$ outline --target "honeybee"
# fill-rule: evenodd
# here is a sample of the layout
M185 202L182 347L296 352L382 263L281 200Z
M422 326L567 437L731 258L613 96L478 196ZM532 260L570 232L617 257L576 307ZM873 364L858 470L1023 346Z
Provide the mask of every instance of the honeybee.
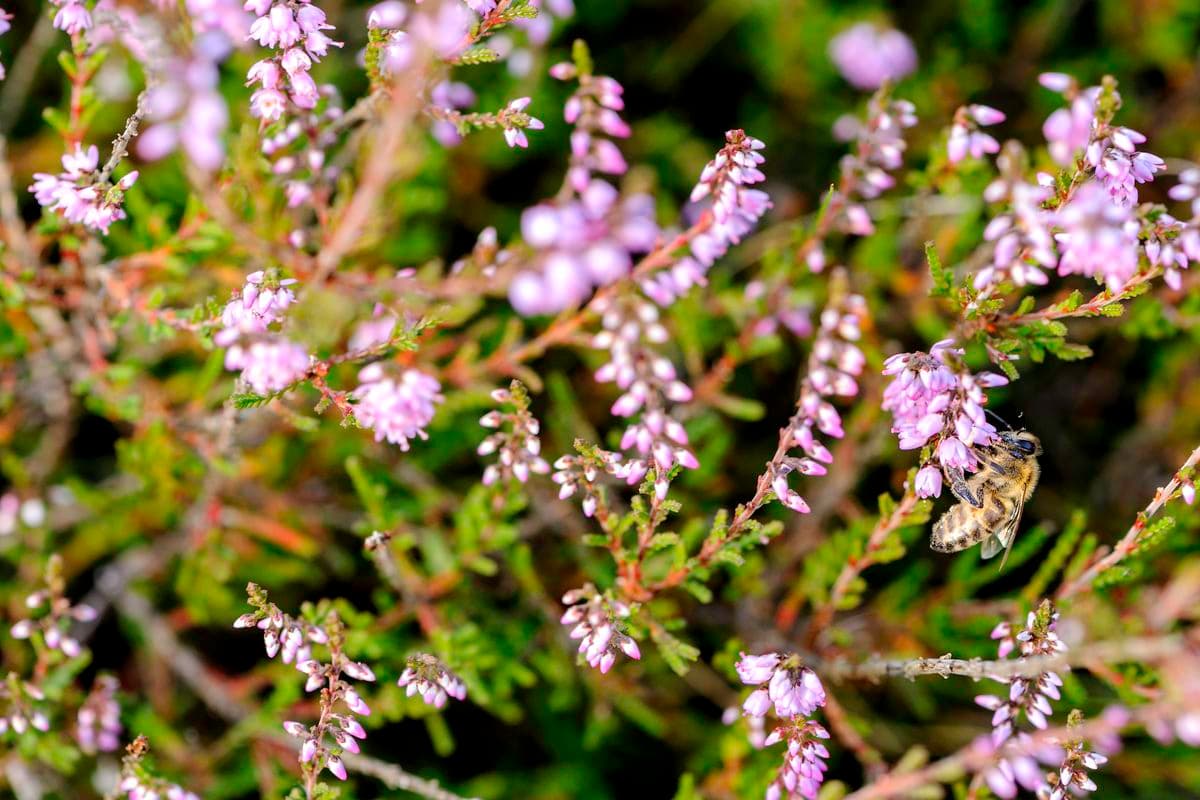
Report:
M994 444L973 448L981 464L980 469L968 478L960 472L951 476L951 490L960 502L948 510L934 525L931 540L931 549L941 552L958 552L982 541L982 558L990 559L1003 549L1002 570L1010 552L1022 515L1023 508L1035 489L1040 476L1040 466L1037 460L1042 451L1040 440L1029 431L1000 431Z

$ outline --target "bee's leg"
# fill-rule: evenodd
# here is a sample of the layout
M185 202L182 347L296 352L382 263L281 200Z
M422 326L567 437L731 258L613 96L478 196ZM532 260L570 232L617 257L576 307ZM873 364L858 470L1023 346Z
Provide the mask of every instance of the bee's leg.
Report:
M962 501L976 508L983 508L982 498L972 495L970 488L961 469L955 468L950 468L947 470L950 480L950 487L953 494Z
M977 452L976 455L982 463L997 473L1007 477L1011 477L1017 473L1013 468L1005 466L990 459L982 455Z

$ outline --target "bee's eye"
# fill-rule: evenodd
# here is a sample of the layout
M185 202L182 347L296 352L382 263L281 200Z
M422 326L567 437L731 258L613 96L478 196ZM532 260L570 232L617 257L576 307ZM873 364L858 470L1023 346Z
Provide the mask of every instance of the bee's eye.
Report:
M1018 439L1015 443L1018 448L1026 455L1031 455L1035 453L1036 447L1033 442L1023 439Z

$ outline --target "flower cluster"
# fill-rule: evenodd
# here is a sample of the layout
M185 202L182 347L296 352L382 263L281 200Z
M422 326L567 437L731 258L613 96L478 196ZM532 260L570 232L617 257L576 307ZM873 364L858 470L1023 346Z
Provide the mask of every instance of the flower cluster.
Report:
M820 741L830 737L822 724L807 718L826 703L826 695L822 683L814 671L803 665L796 655L773 653L750 655L743 653L736 665L738 676L744 684L758 687L748 696L743 705L743 711L750 719L763 719L772 709L782 723L765 738L762 745L769 746L782 741L787 741L786 755L777 777L766 790L766 800L777 800L784 796L815 800L823 780L829 751Z
M553 313L580 303L597 287L607 285L629 274L635 254L651 251L659 236L652 197L641 193L623 197L610 182L593 176L594 171L615 176L624 173L628 167L616 144L600 135L627 138L630 129L618 112L624 108L621 85L611 78L579 71L575 65L564 62L551 67L551 75L563 80L578 78L579 86L565 104L564 117L575 129L571 135L571 156L563 187L555 198L526 209L521 218L522 239L536 252L530 267L519 271L509 285L509 301L524 316ZM524 137L518 129L511 135Z
M10 672L7 679L0 683L0 736L10 730L19 735L23 734L31 728L41 732L50 731L50 722L49 717L41 705L45 698L44 692L34 684L24 681L14 674Z
M1087 183L1080 187L1058 213L1056 219L1063 231L1055 236L1061 248L1058 270L1060 275L1079 274L1094 278L1105 283L1110 290L1117 291L1138 271L1141 251L1138 235L1141 226L1130 208L1112 201L1109 193L1097 183Z
M1116 205L1129 208L1138 203L1136 184L1152 181L1154 173L1164 168L1164 161L1154 154L1137 151L1137 146L1147 141L1144 135L1132 129L1110 124L1112 115L1120 105L1120 96L1112 86L1096 86L1081 90L1073 77L1060 73L1044 73L1038 79L1042 85L1063 95L1071 107L1055 110L1042 126L1052 157L1063 166L1071 166L1079 151L1083 150L1084 161Z
M584 515L591 518L596 512L600 498L598 480L601 474L607 474L634 485L644 477L646 471L645 464L623 461L621 454L594 447L584 446L580 455L563 455L555 461L552 480L560 485L559 498L566 499L573 496L582 489L583 497L581 504Z
M903 33L894 29L883 29L865 21L854 25L831 39L829 45L829 56L844 78L857 89L875 90L886 82L898 80L913 72L917 65L917 55L911 40Z
M274 49L276 53L255 63L247 73L247 85L259 84L251 99L251 113L265 124L280 119L288 109L288 100L298 109L314 109L320 97L319 88L309 73L313 63L326 55L330 46L341 47L343 43L334 41L323 32L333 28L326 20L325 12L307 0L291 3L272 0L246 0L245 8L257 16L250 29L250 37L264 47Z
M893 98L885 87L871 96L864 119L849 115L839 118L834 126L834 134L840 140L854 142L853 150L842 157L839 167L839 181L826 200L827 215L820 228L815 231L804 253L807 265L813 272L820 272L826 264L823 239L828 229L834 227L846 233L859 236L873 234L874 224L863 202L875 198L895 185L895 179L889 172L900 168L907 145L902 131L916 124L915 106L909 101Z
M243 289L233 295L221 313L221 330L214 335L214 343L227 349L224 363L227 370L241 370L241 379L256 393L264 395L283 390L303 377L310 365L309 355L303 347L274 333L271 326L281 322L287 309L296 301L291 286L297 282L293 279L280 279L276 274L257 271L250 274Z
M765 181L765 176L759 167L766 161L760 151L765 147L763 142L747 135L740 129L726 132L726 143L713 159L706 164L690 196L691 203L710 202L711 222L690 239L690 255L679 260L671 267L643 279L640 284L647 296L662 305L668 305L695 285L705 283L705 275L712 264L749 233L773 204L765 191L749 187Z
M53 21L53 26L73 37L93 27L92 16L83 0L50 0L58 8Z
M194 32L201 37L210 33L221 33L231 45L240 47L248 37L250 26L252 19L239 0L185 0L184 6L192 22Z
M405 669L398 680L398 685L406 690L407 697L420 696L423 702L440 710L451 697L461 701L466 699L467 688L462 680L436 657L429 654L420 653L408 657Z
M782 504L796 512L806 513L810 510L804 499L788 485L788 476L794 472L806 475L822 475L833 458L831 453L815 436L816 431L840 439L844 434L841 417L836 409L826 398L855 396L859 389L857 379L866 364L865 356L856 343L861 337L861 323L866 317L866 300L859 295L848 295L831 301L820 317L820 327L809 361L809 370L802 383L796 411L790 421L781 441L783 456L771 462L771 486ZM806 454L800 458L786 455L786 450L798 446Z
M1048 670L1035 678L1017 677L1011 679L1007 700L989 694L976 697L977 704L993 712L993 741L998 745L1011 737L1019 714L1023 712L1030 724L1039 729L1047 728L1047 719L1052 713L1050 701L1059 699L1062 680L1057 673ZM1001 623L992 631L992 638L1001 640L997 653L1003 659L1016 648L1022 658L1051 655L1066 651L1066 646L1055 632L1058 614L1047 600L1035 611L1029 612L1025 627L1013 636L1012 629L1008 623Z
M337 138L331 128L343 115L337 88L323 83L317 91L327 102L315 109L298 109L287 122L262 139L261 151L271 162L272 173L283 182L285 198L290 209L311 203L319 181L331 182L338 176L338 169L327 163L327 151ZM302 230L294 230L289 238L293 246L302 247L307 239Z
M515 310L526 316L554 313L579 304L597 287L612 283L628 274L633 264L633 254L646 252L653 248L658 235L653 200L649 195L637 194L622 198L613 184L594 178L578 195L565 200L541 203L525 210L521 219L522 238L535 252L531 267L518 272L509 286L508 297Z
M625 174L628 165L614 141L600 137L628 138L632 131L619 112L624 109L623 86L611 77L581 73L575 65L569 62L561 62L550 67L550 75L560 80L578 79L579 85L564 106L564 117L567 123L572 125L570 166L567 172L566 183L575 191L582 194L591 182L593 172L615 175Z
M600 383L614 382L623 392L613 404L610 412L619 417L640 416L626 428L620 443L621 450L634 449L639 457L626 462L626 481L636 483L650 468L654 470L655 491L660 500L665 497L671 469L676 465L695 470L700 464L690 449L688 436L682 424L668 414L668 402L681 403L691 400L692 391L678 376L673 363L653 348L669 340L669 334L660 321L657 307L637 297L616 297L597 304L597 309L601 314L603 330L592 339L592 346L607 351L609 360L594 373Z
M0 536L8 536L16 532L21 525L30 528L40 527L45 521L46 517L46 505L40 498L32 498L22 501L15 492L9 491L0 496Z
M352 394L355 399L354 416L359 425L375 431L375 440L399 445L402 450L408 451L410 439L419 438L423 440L428 438L425 428L433 419L437 404L443 401L440 384L435 378L414 368L405 369L397 379L388 378L381 363L373 363L358 372L360 384Z
M571 627L569 638L580 640L578 651L592 668L597 668L603 673L607 673L615 663L618 653L623 653L631 659L640 660L641 654L637 642L621 629L619 621L630 616L631 610L626 603L601 595L591 583L581 588L569 591L562 597L562 602L569 607L561 618L561 624Z
M1018 286L1047 284L1048 279L1042 269L1053 269L1058 262L1053 231L1054 214L1042 207L1052 194L1051 188L1026 181L1022 175L1023 153L1017 144L1009 143L997 159L1000 175L984 190L984 197L988 202L1006 204L1006 210L992 219L984 230L984 241L993 242L992 263L978 272L974 279L974 287L982 291L1010 280Z
M110 184L99 169L99 152L95 144L84 150L81 145L76 145L74 150L62 155L63 172L58 174L34 173L34 185L28 187L40 205L59 214L66 220L106 234L112 223L126 217L122 206L125 192L131 188L138 178L138 171L131 171L114 184Z
M947 146L949 162L956 165L969 155L977 159L989 154L997 153L1001 147L995 138L979 129L1005 121L1005 113L986 105L974 104L958 108L949 133Z
M485 438L477 448L477 453L483 457L498 452L498 462L485 468L482 480L485 486L514 477L520 482L525 483L531 473L546 474L550 472L550 466L540 455L541 445L539 437L540 424L529 410L529 396L524 386L517 381L513 381L509 389L497 389L490 394L493 400L513 407L511 411L492 410L481 418L480 423L484 428L498 430Z
M96 619L97 613L92 607L85 604L73 605L64 593L65 584L61 574L61 560L56 557L51 560L47 570L47 588L33 592L25 598L25 605L32 613L32 617L20 619L9 629L13 638L21 640L30 639L36 635L47 648L60 651L65 657L74 658L82 652L82 645L68 633L73 622L88 622Z
M1066 744L1063 757L1057 773L1051 773L1048 777L1048 785L1038 790L1038 800L1065 800L1095 791L1097 786L1090 776L1089 770L1095 770L1107 762L1107 757L1100 753L1087 750L1081 740L1075 740ZM1074 711L1071 716L1078 718L1078 714Z
M1007 384L1007 378L987 371L973 376L961 363L962 350L954 347L954 341L947 339L934 344L928 353L918 352L893 355L886 360L883 373L894 377L884 392L882 407L893 415L892 432L898 435L900 449L908 450L928 447L932 463L924 464L916 476L915 491L921 497L940 497L943 473L953 484L961 481L963 472L977 470L978 462L972 450L973 446L990 444L996 437L996 428L986 420L984 409L987 400L983 389Z
M248 601L256 610L238 618L233 625L240 628L255 626L263 630L269 658L282 650L284 662L293 661L297 670L308 676L305 686L307 692L319 691L320 718L312 727L296 721L285 721L282 726L287 733L302 740L299 760L310 781L324 768L343 781L347 778L346 768L340 756L343 751L359 753L358 741L367 735L355 715L369 716L371 710L344 677L373 683L375 675L367 665L348 658L344 652L344 628L336 613L329 611L319 625L291 618L268 600L266 592L252 582L247 588ZM313 658L311 644L324 645L328 651L328 660ZM349 713L334 712L340 703Z
M164 157L179 147L197 168L206 172L216 171L224 161L225 151L223 137L229 118L227 105L218 88L219 75L218 63L229 54L228 41L223 34L213 33L196 36L190 57L172 57L159 66L159 81L147 89L147 127L137 138L136 150L139 157L152 161Z
M120 719L120 708L115 697L118 687L117 679L110 675L101 675L96 678L92 689L77 712L75 738L83 753L112 752L118 749L122 730Z

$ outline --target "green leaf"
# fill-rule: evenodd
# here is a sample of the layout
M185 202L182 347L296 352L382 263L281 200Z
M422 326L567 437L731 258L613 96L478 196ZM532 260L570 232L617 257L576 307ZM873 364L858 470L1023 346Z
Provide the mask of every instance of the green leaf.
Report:
M950 297L954 286L954 277L952 272L944 268L932 241L926 241L925 246L925 253L932 281L932 285L929 293L931 297Z

